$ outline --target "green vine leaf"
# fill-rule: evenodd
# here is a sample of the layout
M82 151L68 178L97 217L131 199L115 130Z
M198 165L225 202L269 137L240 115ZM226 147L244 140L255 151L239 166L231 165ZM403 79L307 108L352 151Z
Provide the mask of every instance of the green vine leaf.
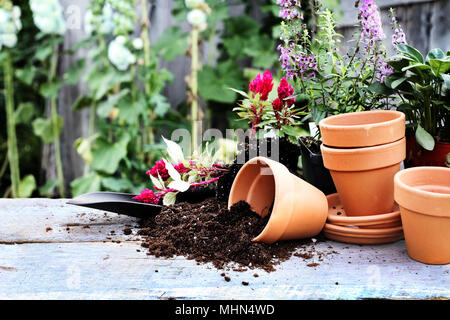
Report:
M109 174L112 174L117 171L120 161L126 157L128 144L131 139L129 133L123 133L117 140L115 143L111 143L103 137L96 138L95 145L92 151L93 160L91 165L93 169L102 172Z
M419 125L418 126L415 135L417 143L421 146L426 150L431 151L433 150L435 145L435 141L432 135L430 134L424 129Z

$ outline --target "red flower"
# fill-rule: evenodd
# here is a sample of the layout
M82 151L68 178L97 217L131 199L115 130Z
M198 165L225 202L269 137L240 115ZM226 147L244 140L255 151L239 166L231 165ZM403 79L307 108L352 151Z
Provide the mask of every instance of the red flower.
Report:
M272 104L274 111L280 112L282 110L283 104L281 100L279 99L281 98L276 98L273 102Z
M164 181L168 179L169 177L168 170L166 169L164 161L162 159L159 161L157 161L152 169L146 172L147 175L152 176L158 178L158 174Z
M277 90L278 91L278 95L280 99L284 99L292 95L293 95L294 91L293 87L287 82L286 78L283 77ZM287 101L291 100L293 99L290 99ZM294 100L295 102L295 99Z
M268 100L268 96L271 91L273 87L273 78L269 70L268 70L263 73L263 75L259 74L255 77L249 85L249 91L250 91L255 95L259 93L260 95L260 99L264 101Z
M141 191L141 194L134 197L132 198L141 202L154 204L158 204L160 199L160 195L154 193L154 191L149 189L145 189Z
M186 173L190 171L190 168L186 168L183 163L181 163L181 162L174 166L175 170L181 174Z

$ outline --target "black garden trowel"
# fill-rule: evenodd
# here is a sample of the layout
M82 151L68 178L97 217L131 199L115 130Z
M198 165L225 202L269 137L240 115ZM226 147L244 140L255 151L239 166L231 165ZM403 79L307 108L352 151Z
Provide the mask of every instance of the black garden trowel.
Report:
M156 205L147 203L143 203L133 199L135 195L126 193L104 192L94 192L81 195L74 198L69 201L68 204L92 208L138 218L145 218L159 213L162 207L161 205Z

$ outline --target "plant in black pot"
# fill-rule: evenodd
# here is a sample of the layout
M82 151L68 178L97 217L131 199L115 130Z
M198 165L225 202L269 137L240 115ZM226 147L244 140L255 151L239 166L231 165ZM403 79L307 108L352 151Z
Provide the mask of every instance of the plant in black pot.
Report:
M384 36L377 7L374 3L369 6L360 6L359 14L360 30L355 36L355 43L349 51L344 54L339 53L339 39L341 35L336 32L336 21L331 11L319 5L307 9L308 11L294 5L290 7L283 6L280 10L290 13L281 25L281 37L282 43L279 47L281 64L286 77L294 81L298 93L295 97L299 99L306 99L310 115L301 120L312 119L316 125L328 115L361 111L379 108L385 108L389 100L379 98L384 96L373 88L379 86L380 81L386 77L384 60L386 52L382 44ZM336 191L329 172L323 165L322 156L320 150L320 132L311 133L312 137L301 137L303 174L305 179L328 194ZM313 16L317 26L310 31L304 18Z

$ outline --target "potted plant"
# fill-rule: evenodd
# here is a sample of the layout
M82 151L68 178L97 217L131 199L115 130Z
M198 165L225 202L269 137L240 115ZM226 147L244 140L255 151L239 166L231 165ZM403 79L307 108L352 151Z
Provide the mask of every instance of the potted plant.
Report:
M445 53L439 48L430 50L425 57L415 48L407 44L406 37L401 27L397 22L392 8L391 10L394 32L392 39L392 43L397 53L389 59L388 63L391 69L391 74L386 78L385 85L387 96L398 101L397 109L405 113L407 124L407 153L406 166L421 166L426 165L445 166L446 156L450 151L450 51Z
M157 161L153 167L146 172L150 179L153 185L153 190L145 188L141 193L133 198L141 202L154 204L173 205L176 201L199 202L216 194L215 186L220 177L229 171L222 160L227 158L231 148L224 149L219 147L213 155L208 144L202 154L186 159L180 146L176 143L163 137L163 139L167 146L167 157Z
M345 55L341 55L338 50L341 35L336 32L336 22L330 10L322 8L320 4L311 8L301 8L297 2L289 1L281 2L280 15L284 20L281 26L281 38L283 42L278 48L281 54L279 59L287 78L295 83L298 94L294 97L307 100L310 113L304 120L311 119L316 124L329 115L367 110L387 107L390 101L386 99L379 99L384 96L378 89L390 71L384 62L385 52L382 41L385 37L382 28L378 9L373 0L367 0L360 7L359 17L360 29L355 39L355 44L352 50ZM334 186L328 171L324 166L320 150L320 136L314 137L302 137L300 141L302 145L302 159L304 174L308 182L312 183L327 193L334 192ZM313 37L303 16L313 17L317 24Z

